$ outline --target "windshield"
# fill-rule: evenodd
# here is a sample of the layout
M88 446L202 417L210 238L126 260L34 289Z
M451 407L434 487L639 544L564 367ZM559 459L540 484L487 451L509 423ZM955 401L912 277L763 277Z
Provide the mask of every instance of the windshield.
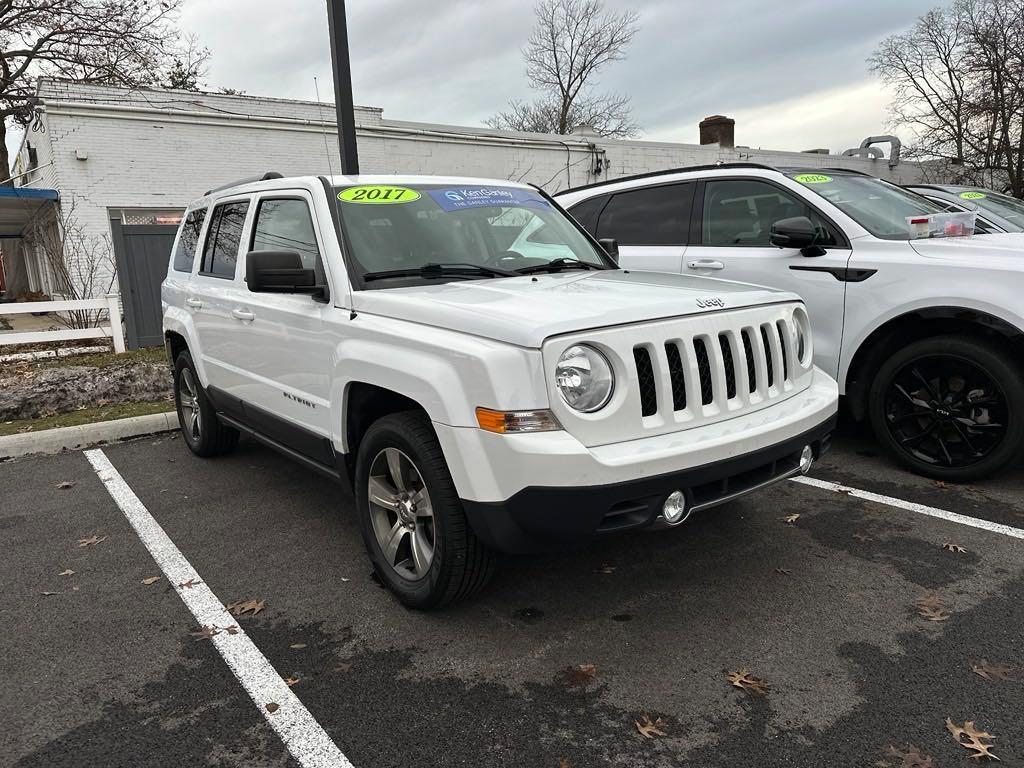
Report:
M941 208L922 196L874 177L846 174L794 173L790 177L826 199L875 236L883 239L894 240L910 240L910 229L905 218L942 212Z
M988 211L1001 217L1014 226L1016 232L1024 231L1024 201L1005 195L988 190L978 189L960 192L958 196L967 203L973 203L983 211Z
M365 287L384 288L450 279L485 279L562 260L558 264L571 267L612 268L612 264L562 212L536 191L517 187L446 184L422 185L365 184L335 188L350 257L362 277L368 274L377 278ZM415 272L429 265L458 265L461 271L428 271L424 274L390 274L407 270Z

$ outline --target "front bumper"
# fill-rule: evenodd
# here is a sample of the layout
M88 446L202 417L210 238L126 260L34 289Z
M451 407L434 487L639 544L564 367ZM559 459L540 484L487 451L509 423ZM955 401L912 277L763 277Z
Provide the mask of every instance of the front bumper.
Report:
M479 430L434 425L471 525L478 537L491 547L506 552L545 551L580 542L595 534L643 526L654 522L668 493L677 489L685 490L689 506L707 508L791 475L797 467L802 448L810 444L818 457L825 451L836 420L838 388L834 380L816 368L811 386L775 406L718 423L666 435L589 448L565 432L499 436Z

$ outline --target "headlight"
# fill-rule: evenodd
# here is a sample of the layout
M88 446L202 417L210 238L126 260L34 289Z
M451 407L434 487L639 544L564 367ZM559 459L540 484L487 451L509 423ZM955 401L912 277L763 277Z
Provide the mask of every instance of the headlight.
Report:
M570 347L563 352L555 367L555 383L564 401L573 409L583 412L594 412L604 407L610 401L614 388L614 375L610 364L605 356L597 350L587 345L579 344Z

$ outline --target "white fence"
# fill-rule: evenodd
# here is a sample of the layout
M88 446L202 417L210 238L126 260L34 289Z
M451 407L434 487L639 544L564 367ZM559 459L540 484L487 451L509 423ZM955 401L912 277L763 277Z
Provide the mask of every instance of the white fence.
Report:
M19 314L96 310L108 310L109 325L90 328L68 328L55 330L0 333L0 346L57 341L105 338L112 339L115 353L123 353L126 349L119 304L119 294L113 293L99 299L38 302L24 302L0 304L0 316Z

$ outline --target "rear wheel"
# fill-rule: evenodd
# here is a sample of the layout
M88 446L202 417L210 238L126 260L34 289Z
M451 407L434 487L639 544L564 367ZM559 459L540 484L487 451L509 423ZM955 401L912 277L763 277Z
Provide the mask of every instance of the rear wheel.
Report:
M992 474L1019 454L1024 445L1024 385L1020 371L1008 361L1006 351L985 340L961 336L943 336L916 341L895 353L881 365L869 391L869 414L875 434L897 459L922 476L962 483Z
M363 538L378 575L404 605L415 608L439 607L470 596L486 584L493 572L493 557L476 538L468 524L438 441L426 415L412 412L386 416L372 424L359 445L356 472L356 496Z
M183 351L176 357L174 369L174 393L177 412L183 438L186 444L194 454L204 457L210 457L230 452L236 447L239 437L238 431L220 422L201 385L189 352Z

